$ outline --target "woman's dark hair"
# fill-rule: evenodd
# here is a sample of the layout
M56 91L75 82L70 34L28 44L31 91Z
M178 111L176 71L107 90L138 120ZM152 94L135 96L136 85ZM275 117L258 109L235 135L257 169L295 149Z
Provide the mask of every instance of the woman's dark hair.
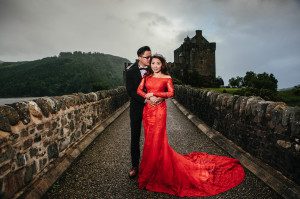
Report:
M160 60L162 64L161 69L161 73L166 74L164 75L169 75L167 67L166 59L161 55L159 54L153 54L155 55L151 56L150 61L150 69L147 73L147 75L151 75L155 72L151 69L151 63L154 58L158 59Z
M140 48L139 48L137 52L137 54L139 57L143 55L145 51L151 51L150 47L148 46L144 46Z

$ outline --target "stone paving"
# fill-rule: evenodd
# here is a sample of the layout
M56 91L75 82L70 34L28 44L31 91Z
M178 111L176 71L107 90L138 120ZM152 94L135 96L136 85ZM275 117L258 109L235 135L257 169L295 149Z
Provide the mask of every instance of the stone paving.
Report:
M142 198L156 198L160 199L175 198L180 198L161 193L155 193L144 190L138 190L137 180L130 180L128 177L128 172L131 165L130 160L130 152L129 148L130 140L129 111L127 108L111 125L107 127L79 157L74 161L72 165L48 191L43 197L43 199L53 198L57 199L62 198L66 198L70 199L77 198L123 198L133 199ZM177 152L184 153L188 153L194 151L200 151L215 154L229 156L227 152L223 151L220 147L216 146L209 138L198 130L176 107L169 99L168 102L168 113L167 124L169 143ZM255 198L260 199L278 199L282 197L275 192L248 170L246 170L246 178L244 182L238 186L224 193L214 196L205 198L230 199L251 199ZM143 135L140 143L143 144Z

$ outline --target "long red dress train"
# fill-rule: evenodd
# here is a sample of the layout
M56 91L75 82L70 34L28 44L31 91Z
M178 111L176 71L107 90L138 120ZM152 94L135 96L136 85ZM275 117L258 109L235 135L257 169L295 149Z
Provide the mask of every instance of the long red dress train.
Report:
M245 176L244 171L238 160L224 156L212 155L200 152L194 152L183 155L176 152L169 146L166 129L166 123L167 111L166 102L164 101L154 107L147 103L144 108L143 115L143 122L145 139L138 179L139 189L146 189L150 191L166 193L182 197L185 196L208 196L215 195L228 190L236 186L242 182ZM158 78L151 76L143 78L137 90L138 95L145 97L146 93L143 91L144 87L151 93L158 97L168 98L174 96L174 88L171 78Z

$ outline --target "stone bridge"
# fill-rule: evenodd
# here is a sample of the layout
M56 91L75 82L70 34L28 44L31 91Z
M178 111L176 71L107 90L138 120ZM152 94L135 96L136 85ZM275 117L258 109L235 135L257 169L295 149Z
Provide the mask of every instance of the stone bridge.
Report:
M0 106L0 198L173 198L177 197L159 193L155 193L137 189L137 180L131 180L127 177L130 166L130 130L129 123L128 98L124 86L116 89L85 94L81 93L54 97L45 97L26 102L20 102ZM177 152L184 153L199 151L238 158L245 168L246 177L243 183L229 191L209 198L300 198L299 179L299 122L300 112L298 107L288 107L284 103L266 101L257 97L247 97L216 93L183 86L176 86L176 95L174 99L168 100L168 113L167 124L169 143Z

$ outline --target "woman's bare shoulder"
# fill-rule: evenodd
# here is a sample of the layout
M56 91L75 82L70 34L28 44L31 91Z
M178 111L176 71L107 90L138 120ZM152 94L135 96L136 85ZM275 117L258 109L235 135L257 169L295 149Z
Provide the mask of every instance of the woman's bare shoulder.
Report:
M164 75L164 78L173 78L169 75Z

